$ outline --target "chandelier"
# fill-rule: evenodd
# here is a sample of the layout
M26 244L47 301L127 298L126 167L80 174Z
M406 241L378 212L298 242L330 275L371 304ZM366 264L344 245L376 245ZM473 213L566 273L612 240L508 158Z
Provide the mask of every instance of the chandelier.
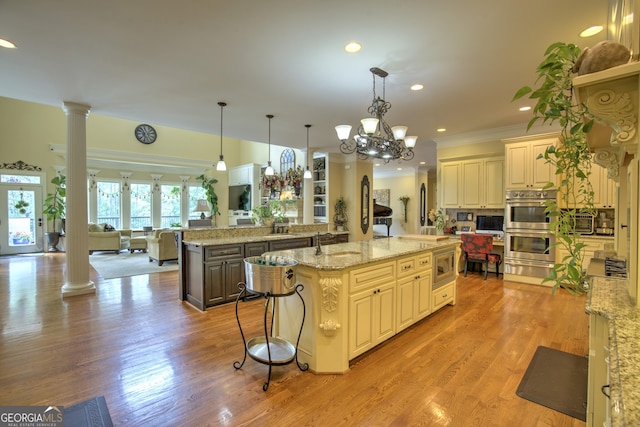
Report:
M415 147L417 136L406 136L407 126L398 126L390 127L382 117L391 109L391 104L385 100L385 79L389 74L380 68L374 67L370 69L373 77L373 101L367 110L372 117L362 119L354 138L350 140L351 125L339 125L335 127L340 143L340 151L345 154L350 154L357 152L359 158L364 159L371 157L382 159L387 163L391 160L411 160L414 156L413 148ZM382 97L376 96L376 75L382 79L383 87Z

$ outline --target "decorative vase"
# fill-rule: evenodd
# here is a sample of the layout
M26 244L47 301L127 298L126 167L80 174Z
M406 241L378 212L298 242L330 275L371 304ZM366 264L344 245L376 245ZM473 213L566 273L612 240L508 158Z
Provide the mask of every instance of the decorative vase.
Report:
M440 228L436 228L436 235L440 236L444 235L444 229Z
M273 218L262 218L261 221L264 226L268 226L269 227L273 226L275 219Z
M300 197L301 192L301 188L300 186L296 186L295 188L294 186L294 192L296 197Z

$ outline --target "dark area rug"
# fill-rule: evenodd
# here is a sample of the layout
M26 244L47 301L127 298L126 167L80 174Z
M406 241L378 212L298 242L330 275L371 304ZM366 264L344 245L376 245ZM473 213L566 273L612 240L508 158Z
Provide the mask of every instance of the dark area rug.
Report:
M114 427L108 410L104 396L99 396L64 408L64 427Z
M587 383L588 377L588 361L587 357L572 354L539 345L526 371L516 392L518 396L575 418L586 421Z

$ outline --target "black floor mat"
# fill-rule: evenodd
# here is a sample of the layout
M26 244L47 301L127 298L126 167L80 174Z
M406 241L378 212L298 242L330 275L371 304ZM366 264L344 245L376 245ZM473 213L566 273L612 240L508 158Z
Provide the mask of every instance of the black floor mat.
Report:
M586 412L588 369L588 361L587 357L572 354L539 345L526 371L516 392L518 396L586 422Z
M114 427L105 401L104 396L99 396L64 408L64 427Z

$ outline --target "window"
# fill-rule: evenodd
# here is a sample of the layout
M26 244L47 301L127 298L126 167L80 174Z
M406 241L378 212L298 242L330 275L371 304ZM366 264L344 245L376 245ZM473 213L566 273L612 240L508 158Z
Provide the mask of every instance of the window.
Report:
M21 183L40 184L41 181L39 176L20 175L16 175L2 174L0 177L0 182L5 183Z
M105 223L109 224L115 228L120 228L121 224L121 186L119 182L114 182L98 181L97 184L98 195L97 200L97 219L98 223Z
M199 199L207 200L206 194L206 190L201 186L189 186L189 219L200 219L200 212L193 212L196 206ZM206 213L204 214L208 216L210 214Z
M281 173L284 176L289 169L295 169L295 154L293 150L287 147L282 153L280 157Z
M161 185L161 228L171 227L174 224L181 224L180 206L181 200L181 190L179 185Z
M139 229L145 226L152 226L152 221L151 215L152 207L152 199L151 184L135 183L130 184L131 192L131 212L130 225L132 229Z

